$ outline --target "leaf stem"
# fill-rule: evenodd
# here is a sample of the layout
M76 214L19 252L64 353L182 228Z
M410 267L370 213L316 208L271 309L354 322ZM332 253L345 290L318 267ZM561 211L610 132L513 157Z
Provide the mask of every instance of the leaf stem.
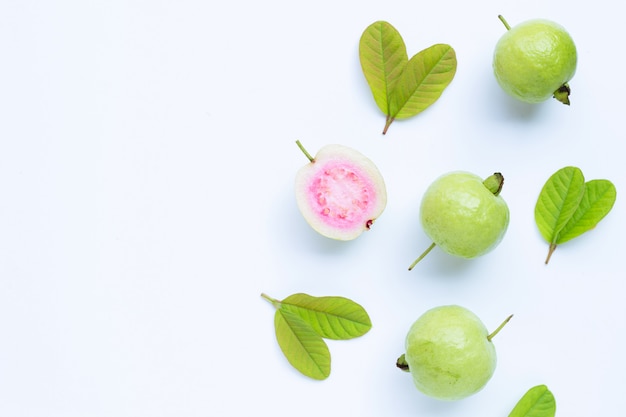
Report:
M279 300L275 299L264 293L261 293L261 297L272 304L275 308L280 308L281 304L281 303Z
M546 266L548 264L550 260L552 255L557 247L557 245L553 243L549 245L549 251L545 261Z
M512 28L510 26L502 15L498 15L498 17L502 22L508 31L509 30Z
M495 337L502 328L510 321L513 316L513 314L509 315L500 326L490 334L487 336L487 340L490 341Z
M410 271L432 250L436 245L434 242L409 266L408 270Z
M296 139L296 144L309 160L311 162L315 162L315 160L313 156L311 156L298 139L297 141Z
M386 121L382 134L385 135L389 127L394 120L395 119L388 115L386 118Z

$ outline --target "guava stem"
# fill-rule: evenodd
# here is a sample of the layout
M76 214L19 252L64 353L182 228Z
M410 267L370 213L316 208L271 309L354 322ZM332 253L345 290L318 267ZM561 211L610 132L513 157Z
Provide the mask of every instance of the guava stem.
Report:
M275 308L279 308L281 303L280 302L280 301L273 298L264 293L261 293L261 297L263 298L272 304Z
M410 372L409 366L406 360L405 355L406 354L402 354L397 360L396 362L396 366L401 370L406 372Z
M410 271L432 250L436 245L434 242L409 266L408 270Z
M550 244L549 249L548 255L547 256L545 262L546 266L548 264L550 260L552 255L557 247L557 245L555 244Z
M502 22L508 31L509 30L512 28L510 26L502 15L498 15L498 17Z
M513 314L510 315L510 316L506 318L502 324L495 330L490 334L487 337L488 341L491 341L506 324L510 321L513 316Z
M497 172L492 175L484 180L483 183L495 196L499 195L502 189L504 181L504 178L502 174Z
M314 157L312 157L300 142L299 140L296 140L296 144L309 160L311 162L315 162L315 161Z
M553 97L559 101L560 102L566 105L570 105L570 102L569 97L571 93L571 90L568 84L569 83L565 83L557 89L553 94Z

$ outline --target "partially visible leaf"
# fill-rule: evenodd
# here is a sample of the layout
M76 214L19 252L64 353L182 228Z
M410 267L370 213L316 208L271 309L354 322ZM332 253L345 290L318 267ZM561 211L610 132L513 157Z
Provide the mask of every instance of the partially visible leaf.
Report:
M582 199L576 211L568 222L559 233L556 244L560 244L570 240L594 228L611 210L616 200L616 188L610 181L601 179L588 181L585 185L585 191Z
M327 378L330 374L330 353L326 344L320 336L297 314L279 308L276 310L274 323L277 341L283 353L291 365L303 374L313 379L322 380Z
M436 44L421 51L412 57L402 72L400 79L395 83L390 103L389 116L393 119L402 119L415 116L437 101L445 89L452 81L456 73L457 63L455 51L449 44Z
M584 176L579 168L568 166L557 171L550 177L543 187L539 195L535 208L535 220L540 232L546 241L551 245L556 245L558 234L569 221L576 211L583 196L585 187L584 182Z
M362 336L370 330L372 325L369 316L362 306L347 298L335 296L315 297L301 293L290 296L281 301L281 310L290 311L299 315L322 337L330 339L339 339L344 340Z
M384 21L377 21L366 28L359 41L359 56L362 70L374 97L376 104L385 115L389 115L390 94L394 85L408 61L408 57L405 44L399 32L390 24Z
M516 405L509 415L509 417L554 417L556 413L556 404L555 399L551 391L544 385L537 385L526 392Z

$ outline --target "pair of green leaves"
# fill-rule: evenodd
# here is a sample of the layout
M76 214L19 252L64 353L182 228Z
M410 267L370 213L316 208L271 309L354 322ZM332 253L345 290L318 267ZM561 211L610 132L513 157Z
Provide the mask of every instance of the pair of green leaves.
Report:
M519 401L509 415L509 417L554 417L556 413L556 404L555 399L551 391L544 385L537 385L526 392L524 396Z
M372 325L369 316L362 306L347 298L335 296L316 297L301 293L296 293L280 301L262 293L262 296L276 308L274 322L277 341L283 353L291 365L303 374L313 379L322 380L327 378L330 374L331 355L327 345L323 339L345 340L362 336L370 330Z
M386 122L383 131L384 135L394 119L404 119L417 115L436 101L453 79L456 72L457 64L455 50L448 44L436 44L419 52L409 60L405 44L399 32L390 24L384 21L377 21L366 28L360 39L359 46L359 56L363 72L373 94L376 104L386 116Z
M616 200L616 188L610 181L603 179L585 181L582 171L576 167L568 166L557 171L547 181L541 191L535 207L535 220L541 234L549 244L549 250L545 263L548 263L552 254L558 245L568 241L594 228L611 210Z

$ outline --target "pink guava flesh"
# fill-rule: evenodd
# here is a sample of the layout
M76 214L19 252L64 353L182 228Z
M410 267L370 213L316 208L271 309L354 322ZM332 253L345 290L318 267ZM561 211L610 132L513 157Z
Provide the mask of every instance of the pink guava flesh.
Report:
M302 167L296 175L295 186L297 205L307 223L320 234L326 237L338 240L352 240L359 236L363 231L368 230L385 209L387 198L385 183L382 176L373 162L359 152L351 148L336 144L330 144L320 149L314 158L310 158L310 163Z
M371 215L371 208L376 197L374 184L369 180L368 176L361 172L358 168L347 163L338 163L336 161L319 168L317 172L311 179L308 189L308 196L309 202L314 211L319 215L319 219L329 226L339 229L350 229L360 225L371 226L372 219L366 217Z

